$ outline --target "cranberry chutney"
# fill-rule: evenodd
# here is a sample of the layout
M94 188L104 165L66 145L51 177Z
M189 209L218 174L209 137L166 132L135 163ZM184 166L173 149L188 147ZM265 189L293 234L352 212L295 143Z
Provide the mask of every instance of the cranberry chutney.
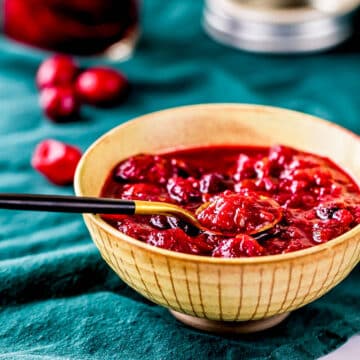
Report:
M230 258L272 255L296 251L329 241L360 224L360 189L348 175L329 159L281 145L270 147L231 146L188 148L158 155L140 154L124 160L114 168L103 186L101 196L133 200L163 201L177 204L195 213L198 219L205 227L223 234L216 235L200 231L174 217L156 215L150 216L102 215L103 219L120 231L143 242L169 250L198 255Z

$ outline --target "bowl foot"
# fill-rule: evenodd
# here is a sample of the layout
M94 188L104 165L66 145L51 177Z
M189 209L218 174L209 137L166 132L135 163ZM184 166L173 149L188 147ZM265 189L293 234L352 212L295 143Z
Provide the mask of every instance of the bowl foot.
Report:
M262 331L268 329L277 325L287 318L290 313L285 313L277 315L263 319L258 320L242 321L231 322L225 321L219 321L206 319L184 314L170 309L171 314L178 320L187 325L196 329L208 332L222 334L245 334L257 332Z

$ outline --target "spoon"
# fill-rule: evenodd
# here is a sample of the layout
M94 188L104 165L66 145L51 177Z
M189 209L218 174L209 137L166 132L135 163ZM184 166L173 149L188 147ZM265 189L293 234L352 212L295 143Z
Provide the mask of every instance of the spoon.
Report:
M173 215L182 219L200 230L210 232L200 224L194 214L176 205L164 202L156 202L136 200L124 200L109 198L51 195L29 194L10 194L0 194L0 209L41 211L73 213L113 214L140 215L164 215L171 216ZM215 233L213 230L211 233Z
M156 202L137 200L125 200L109 198L51 195L29 194L8 194L0 194L0 209L41 211L75 213L112 214L141 215L160 215L175 216L180 218L200 230L211 234L220 235L225 234L204 227L198 220L194 214L176 205L164 202ZM257 229L256 233L261 233L268 230L269 226L265 224L264 228ZM200 207L203 208L205 204Z

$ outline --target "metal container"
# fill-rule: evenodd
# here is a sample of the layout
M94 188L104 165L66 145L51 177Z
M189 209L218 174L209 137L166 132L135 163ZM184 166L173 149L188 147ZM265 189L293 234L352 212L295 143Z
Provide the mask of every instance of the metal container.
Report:
M315 0L311 1L297 0L206 0L204 14L204 26L208 34L218 41L241 49L254 52L287 54L319 51L331 48L346 40L352 34L352 21L355 11L359 8L360 0Z

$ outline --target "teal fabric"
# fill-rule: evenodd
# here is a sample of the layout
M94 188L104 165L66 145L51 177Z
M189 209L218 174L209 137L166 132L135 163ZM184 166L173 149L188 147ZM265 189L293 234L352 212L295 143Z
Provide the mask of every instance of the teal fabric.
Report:
M282 324L273 330L252 336L224 337L202 333L182 326L166 310L147 301L122 282L105 264L91 241L80 216L57 214L0 211L0 359L254 359L314 359L335 349L360 330L360 268L356 268L348 278L323 298L295 312ZM128 101L116 109L99 110L86 107L83 121L60 125L52 124L44 118L37 104L37 93L34 83L34 75L40 62L48 54L14 44L4 38L0 38L0 191L69 194L73 192L71 187L56 187L32 170L29 161L35 145L42 139L51 137L78 145L84 150L99 136L113 127L136 116L152 111L180 105L213 102L258 103L285 107L311 113L338 123L360 134L360 56L357 38L337 50L322 54L294 57L259 56L241 52L216 44L203 33L200 22L202 3L197 1L153 1L143 1L143 34L135 56L127 62L111 64L126 72L135 88ZM81 59L83 65L105 63L105 59Z

